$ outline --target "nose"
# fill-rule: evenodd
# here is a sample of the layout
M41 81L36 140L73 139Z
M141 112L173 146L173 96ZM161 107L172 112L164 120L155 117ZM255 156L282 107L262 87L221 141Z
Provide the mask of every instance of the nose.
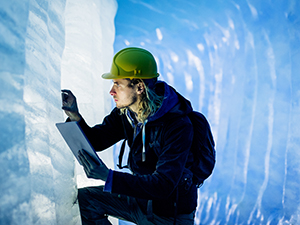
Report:
M114 96L116 93L114 89L114 86L112 86L112 87L109 93L110 93L111 96Z

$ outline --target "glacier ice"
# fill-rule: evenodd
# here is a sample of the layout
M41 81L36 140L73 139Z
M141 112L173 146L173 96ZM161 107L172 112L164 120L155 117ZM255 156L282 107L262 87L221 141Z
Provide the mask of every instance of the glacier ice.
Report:
M283 1L278 0L272 1L222 1L218 0L206 1L148 1L120 0L116 17L116 40L114 44L115 52L127 46L141 46L153 52L158 62L161 79L165 80L190 99L195 109L204 113L210 121L216 142L217 164L213 174L199 190L199 202L195 220L195 224L300 224L299 180L300 156L300 120L300 2L295 0Z
M54 124L66 119L60 109L60 88L71 89L77 97L80 111L91 125L100 122L102 118L112 107L108 89L110 84L98 78L102 72L109 70L113 53L127 46L141 46L151 51L156 57L161 77L190 99L195 109L204 113L210 121L216 141L217 163L213 174L199 190L199 204L196 214L195 224L300 224L299 180L300 170L300 75L300 2L296 0L252 1L224 1L216 0L208 1L112 0L54 0L10 1L0 1L0 118L1 122L0 131L0 180L0 224L80 224L77 204L75 204L77 186L98 185L97 181L87 180L57 131ZM106 151L102 156L110 167L114 167L112 157L118 154L118 146L113 155Z
M100 120L111 109L107 83L98 77L110 68L108 61L113 55L114 27L113 22L117 6L115 1L96 0L87 2L78 0L68 1L63 0L39 1L0 1L0 82L1 92L0 103L1 119L0 184L1 195L0 206L0 224L81 224L77 202L77 186L90 185L95 185L94 181L84 182L73 156L56 129L55 123L65 121L61 107L60 92L61 88L71 89L77 94L81 112L91 124ZM112 157L105 153L102 157L108 160L107 164L112 166ZM75 176L75 168L78 169L78 177ZM89 110L92 106L94 111Z

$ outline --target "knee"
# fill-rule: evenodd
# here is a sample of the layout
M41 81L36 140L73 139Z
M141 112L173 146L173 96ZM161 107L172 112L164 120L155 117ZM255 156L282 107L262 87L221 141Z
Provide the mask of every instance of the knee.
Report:
M95 207L100 208L101 204L100 198L103 191L102 192L103 187L99 186L100 187L87 187L78 189L78 201L80 209L81 210L94 209Z
M103 221L101 220L105 221L100 223L101 224L109 224L111 223L106 223L107 218L104 214L104 212L102 209L101 204L98 203L97 199L95 199L97 192L97 188L93 187L85 187L87 188L82 188L78 189L78 200L79 206L82 222L82 224L91 224L86 222L89 221Z
M88 200L89 198L89 192L87 188L82 188L78 189L78 194L77 198L78 198L79 207L82 208L85 206L88 206L89 204Z

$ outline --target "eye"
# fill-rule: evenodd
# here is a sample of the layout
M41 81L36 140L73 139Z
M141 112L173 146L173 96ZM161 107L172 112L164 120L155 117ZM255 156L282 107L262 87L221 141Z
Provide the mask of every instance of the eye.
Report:
M115 82L112 84L116 87L119 87L121 85L117 82Z

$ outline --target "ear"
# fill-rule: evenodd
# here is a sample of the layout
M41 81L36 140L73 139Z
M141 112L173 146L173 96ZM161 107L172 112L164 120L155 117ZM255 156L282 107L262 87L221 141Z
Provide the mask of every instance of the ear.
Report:
M137 92L138 94L142 94L144 92L145 88L143 82L141 82L137 84Z

